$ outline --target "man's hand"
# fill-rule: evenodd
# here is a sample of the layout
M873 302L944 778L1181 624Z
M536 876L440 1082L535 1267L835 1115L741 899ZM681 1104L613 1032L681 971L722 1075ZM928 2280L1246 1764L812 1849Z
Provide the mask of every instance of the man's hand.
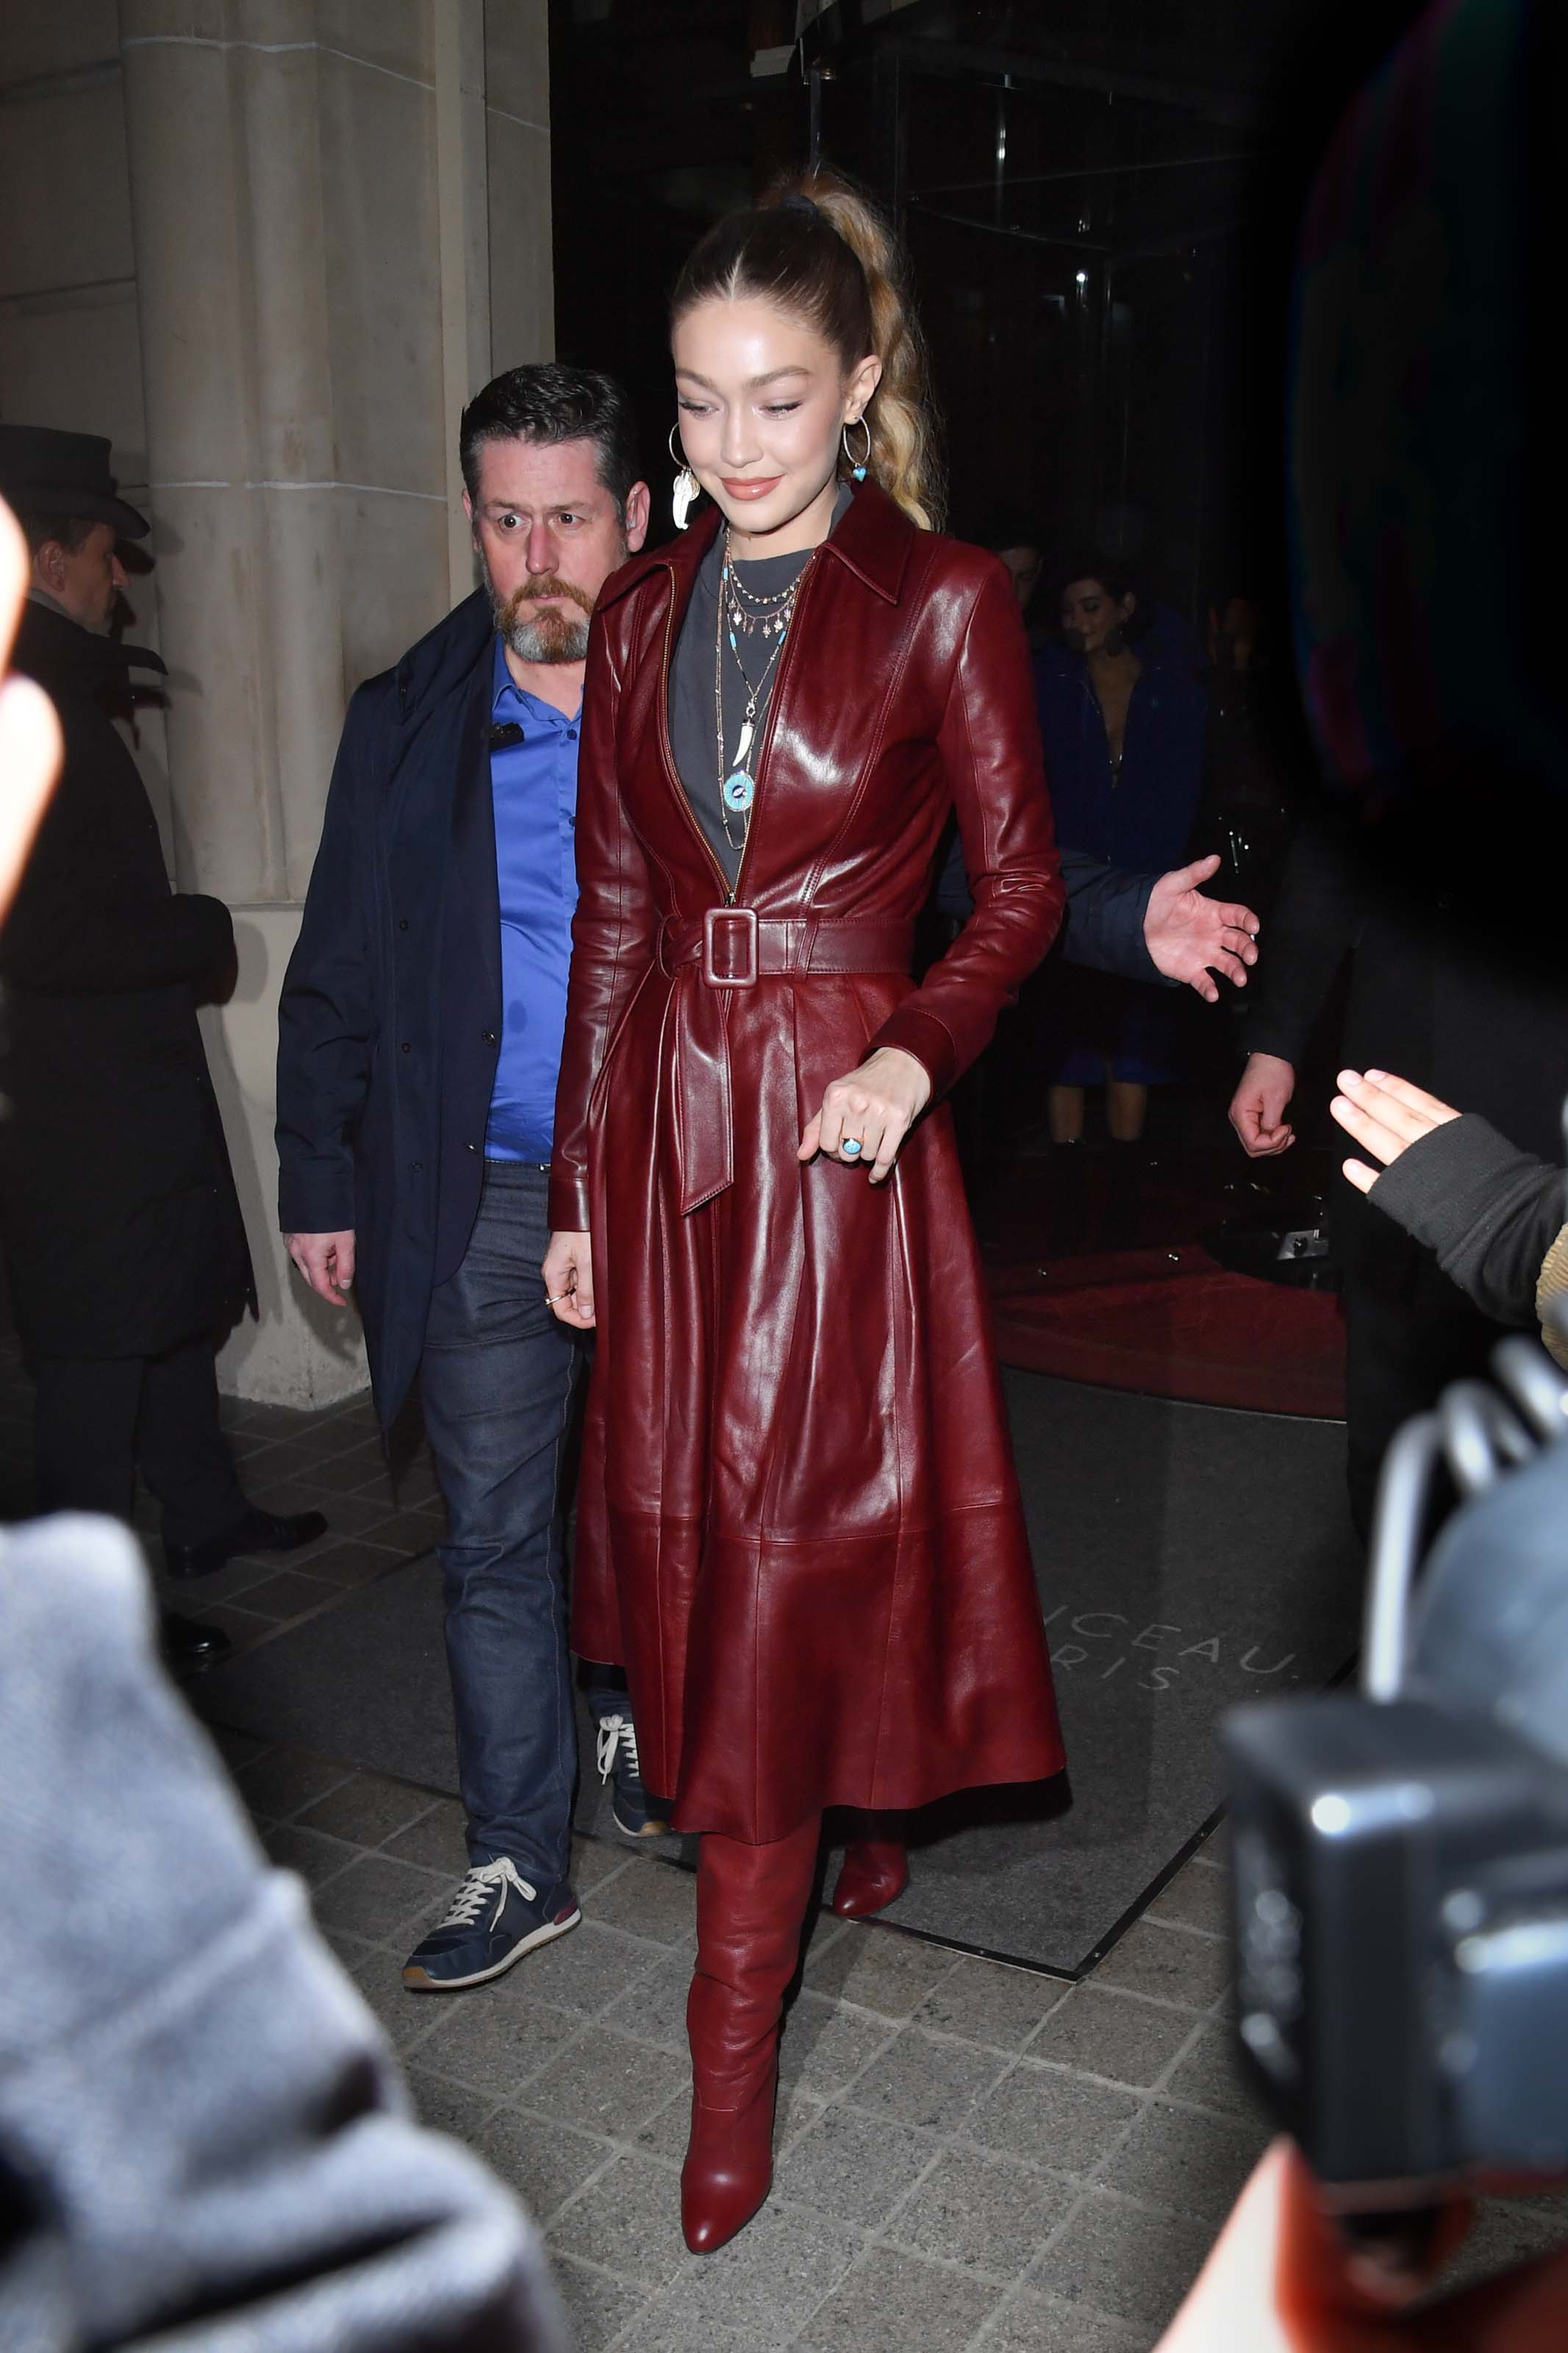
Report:
M1296 1084L1294 1067L1285 1059L1257 1052L1249 1057L1229 1108L1228 1118L1248 1156L1267 1156L1285 1152L1295 1141L1293 1130L1285 1123L1284 1115Z
M1337 1074L1340 1092L1330 1103L1331 1114L1354 1140L1386 1167L1409 1145L1435 1129L1461 1116L1458 1111L1407 1082L1377 1070L1363 1073L1346 1070ZM1363 1194L1370 1191L1380 1171L1352 1158L1342 1163L1343 1175Z
M904 1139L931 1098L931 1076L916 1057L898 1048L882 1048L872 1053L858 1070L827 1085L821 1108L804 1131L797 1156L802 1163L810 1161L818 1152L869 1170L872 1184L885 1183ZM857 1147L846 1153L846 1140Z
M547 1301L557 1320L573 1330L593 1329L596 1321L590 1233L586 1231L552 1231L542 1270Z
M1143 937L1152 960L1165 977L1190 985L1206 1002L1216 1002L1219 993L1212 973L1221 973L1239 987L1247 986L1247 967L1256 963L1258 917L1244 904L1210 900L1197 887L1214 875L1222 861L1213 855L1162 876L1153 886L1144 920Z
M284 1238L289 1257L316 1294L331 1304L341 1307L348 1303L347 1294L353 1285L355 1264L355 1235L353 1229L331 1232L287 1234Z

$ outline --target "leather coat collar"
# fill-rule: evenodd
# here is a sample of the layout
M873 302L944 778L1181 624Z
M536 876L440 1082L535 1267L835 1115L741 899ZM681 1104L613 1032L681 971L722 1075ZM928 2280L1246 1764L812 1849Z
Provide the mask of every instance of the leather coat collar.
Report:
M892 499L873 481L856 486L850 506L823 546L823 553L837 560L853 576L889 604L898 605L916 527ZM700 565L718 534L721 520L718 510L710 505L684 535L654 550L642 552L610 577L600 596L596 610L612 606L657 569L666 569L674 576L683 604Z

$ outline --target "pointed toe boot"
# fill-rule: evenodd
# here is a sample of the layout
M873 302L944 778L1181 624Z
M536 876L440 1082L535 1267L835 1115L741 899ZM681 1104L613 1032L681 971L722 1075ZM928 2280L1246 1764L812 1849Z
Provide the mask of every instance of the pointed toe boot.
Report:
M763 2205L771 2188L773 2128L777 2086L778 2035L783 2000L797 1962L805 1913L814 1876L820 1825L815 1819L784 1840L758 1847L710 1833L701 1837L698 1895L698 1959L687 2010L694 2079L691 2134L681 2178L681 2227L693 2253L712 2253L738 2233Z
M907 1852L901 1842L857 1839L848 1843L832 1901L832 1909L837 1915L856 1920L875 1915L895 1900L908 1885Z

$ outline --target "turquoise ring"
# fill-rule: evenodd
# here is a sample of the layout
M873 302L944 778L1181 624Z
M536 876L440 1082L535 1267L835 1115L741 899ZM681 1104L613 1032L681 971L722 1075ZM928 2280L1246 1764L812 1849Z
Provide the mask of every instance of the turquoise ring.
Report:
M839 1150L844 1158L853 1160L859 1156L863 1149L863 1145L861 1139L851 1137L846 1137L841 1140Z

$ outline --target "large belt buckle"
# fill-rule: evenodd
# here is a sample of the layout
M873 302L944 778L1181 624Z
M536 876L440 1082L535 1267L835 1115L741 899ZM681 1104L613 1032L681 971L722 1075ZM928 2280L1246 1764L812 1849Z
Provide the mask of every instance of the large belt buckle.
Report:
M708 986L721 988L752 988L758 980L758 917L754 908L715 906L705 912L701 977ZM717 968L721 926L739 926L745 954L745 969L742 971ZM732 952L733 934L728 944Z

